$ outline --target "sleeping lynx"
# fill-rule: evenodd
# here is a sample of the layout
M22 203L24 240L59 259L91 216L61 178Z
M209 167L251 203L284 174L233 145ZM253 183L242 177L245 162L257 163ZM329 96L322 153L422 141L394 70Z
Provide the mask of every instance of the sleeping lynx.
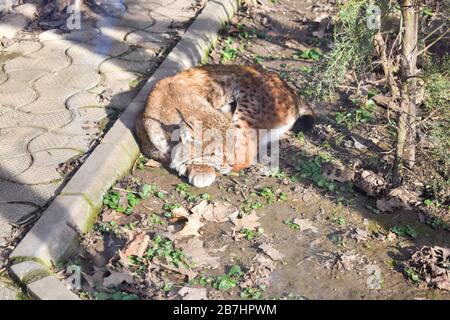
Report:
M303 104L283 80L274 73L255 67L232 65L206 65L184 71L172 77L166 78L157 83L149 96L146 108L136 124L136 132L142 151L145 155L160 161L174 169L181 175L187 176L190 183L198 187L204 187L213 183L218 173L236 172L253 164L270 143L278 142L281 135L293 127L296 131L309 128L313 125L314 113L310 107Z

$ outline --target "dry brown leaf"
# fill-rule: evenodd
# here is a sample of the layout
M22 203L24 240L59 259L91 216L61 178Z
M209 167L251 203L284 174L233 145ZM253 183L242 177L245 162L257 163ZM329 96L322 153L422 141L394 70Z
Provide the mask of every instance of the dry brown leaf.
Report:
M205 288L184 287L179 290L178 294L181 296L183 300L207 300L207 292L206 288Z
M226 221L232 217L236 217L239 212L235 207L230 204L219 202L215 202L208 204L207 200L203 200L197 205L191 209L192 213L195 214L201 215L205 220L218 223Z
M252 230L257 228L261 226L261 223L257 220L259 220L259 218L254 211L253 213L243 215L242 218L234 217L230 218L230 219L236 227L237 230L241 230L242 228L246 228Z
M143 256L148 246L150 241L150 237L146 234L142 232L140 232L135 235L132 240L128 242L123 252L127 256L133 256L131 255L139 256Z
M358 228L354 228L350 234L350 237L355 239L358 241L363 241L367 240L368 234L369 233L365 230Z
M294 220L293 218L293 223L299 225L300 229L300 231L311 230L311 232L316 233L320 232L319 231L318 228L314 226L314 225L309 219L305 219L295 218Z
M226 221L237 216L239 212L233 205L220 202L214 202L212 205L212 210L210 210L204 213L203 216L206 220L219 223L222 222Z
M391 190L389 193L390 196L398 199L403 203L405 208L409 210L411 209L408 204L417 204L421 203L423 199L420 198L421 193L420 191L416 191L408 190L405 186L401 186Z
M370 170L363 170L360 175L355 178L355 185L359 188L365 192L370 196L376 196L386 189L387 184L383 177Z
M381 199L378 199L376 202L376 208L383 212L392 212L398 209L403 207L403 203L399 200L394 198L388 198L390 199L385 198Z
M174 238L177 239L181 239L190 236L200 236L200 234L198 231L204 224L201 220L201 215L197 213L193 213L187 217L188 220L184 226L183 229L176 233L175 232Z
M185 255L193 262L195 266L209 266L216 269L219 265L219 258L210 256L208 252L203 245L203 241L197 238L192 238L184 245L179 245L182 249Z
M159 162L155 160L151 159L149 159L144 165L144 166L152 168L158 168L162 166L163 165Z
M450 291L450 271L448 267L450 264L450 249L437 246L429 247L431 246L424 246L414 253L411 258L407 261L406 266L411 269L420 276L421 279L425 280L427 284L440 289Z
M183 207L179 207L172 210L172 214L177 217L183 217L188 218L189 214L187 210Z
M134 279L133 278L130 274L126 273L119 272L113 271L109 271L111 272L110 276L106 277L103 281L103 285L106 287L115 287L119 286L124 282L130 284L134 283Z
M260 249L274 261L281 260L284 258L284 255L282 254L276 249L269 245L265 243L259 246Z

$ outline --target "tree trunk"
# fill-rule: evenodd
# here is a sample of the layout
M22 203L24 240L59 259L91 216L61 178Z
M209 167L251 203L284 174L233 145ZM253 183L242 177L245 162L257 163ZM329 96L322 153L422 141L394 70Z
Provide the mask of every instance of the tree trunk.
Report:
M405 162L411 167L415 160L415 138L416 134L415 130L416 112L416 65L417 57L418 19L416 4L414 0L401 0L401 6L403 22L401 71L400 108L398 117L397 140L397 145L393 170L393 182L397 185L401 183L403 176L403 167Z
M413 167L415 163L416 153L416 120L417 92L417 67L416 69L418 46L418 13L417 2L412 9L411 17L412 23L411 29L413 30L411 36L412 37L410 46L407 50L407 58L409 62L408 94L409 98L408 129L408 140L407 147L405 151L405 162L408 167Z

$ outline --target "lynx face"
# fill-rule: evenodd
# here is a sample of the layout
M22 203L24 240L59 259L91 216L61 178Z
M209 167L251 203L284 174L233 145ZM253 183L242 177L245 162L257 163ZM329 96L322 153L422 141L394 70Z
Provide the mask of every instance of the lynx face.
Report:
M275 74L251 67L228 65L209 65L190 69L158 82L149 96L146 108L136 124L136 131L142 153L163 162L183 176L187 177L190 183L197 187L204 187L212 184L218 174L226 174L232 171L238 171L257 163L259 152L272 143L277 143L281 135L292 127L300 127L312 124L314 113L312 109L301 103L284 81Z

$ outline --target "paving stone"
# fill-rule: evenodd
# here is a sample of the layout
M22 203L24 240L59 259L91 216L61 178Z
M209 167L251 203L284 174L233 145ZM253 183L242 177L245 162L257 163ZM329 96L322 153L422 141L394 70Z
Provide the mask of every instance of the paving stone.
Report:
M104 77L102 85L107 88L111 90L115 94L121 92L127 91L131 90L135 81L139 76L136 74L126 71L120 71L114 72L103 73L103 77Z
M97 38L101 35L101 30L100 30L96 28L90 27L85 29L77 30L73 30L67 33L64 33L62 36L64 39L72 41L85 42L93 40Z
M18 13L11 13L2 17L0 21L0 38L3 37L10 39L13 39L16 34L17 33L23 29L27 24L27 19L22 14Z
M36 297L41 300L80 300L77 295L72 292L65 286L54 276L49 276L38 281L31 283L27 286L30 293Z
M101 207L103 196L113 183L126 173L131 166L134 159L132 159L125 149L119 145L101 143L94 150L83 165L66 185L60 194L83 194L88 198L95 208ZM116 161L105 161L103 160L113 157ZM97 179L90 179L93 175Z
M94 107L89 107L87 108L80 108L78 109L80 113L81 117L84 121L93 122L98 122L110 116L115 113L115 111L108 108Z
M152 61L156 56L157 51L153 49L149 48L134 48L132 51L126 54L120 56L120 59L123 60L141 62Z
M15 203L14 204L10 203L0 203L0 247L6 244L5 238L11 234L12 228L11 223L15 223L21 218L27 215L36 210L36 207L27 204Z
M104 61L111 57L108 55L96 53L92 51L92 45L77 45L73 46L67 51L67 55L72 59L72 63L76 65L88 65L92 66L93 70L98 70L99 65Z
M41 42L47 41L58 40L62 40L64 39L62 31L61 31L57 29L50 29L40 33L38 37Z
M62 177L57 170L55 166L40 166L32 163L30 167L23 172L9 179L9 180L20 184L27 185L35 185L54 182L58 181L62 181Z
M94 93L86 92L84 91L72 96L72 97L67 100L66 104L68 109L74 109L90 107L98 107L107 105L107 102L100 102L99 99L100 99L98 94Z
M143 61L134 61L124 60L120 58L113 58L106 61L100 66L100 72L104 73L111 72L125 71L145 74L149 72L150 69L153 64L153 60Z
M94 40L89 42L81 45L83 46L93 53L103 55L108 55L114 57L126 53L129 49L129 45L122 41L118 41L106 36L101 36Z
M60 88L68 89L69 88L74 90L73 93L75 93L79 90L86 90L95 86L100 82L101 78L99 74L94 70L87 65L72 65L56 73L49 74L39 79L35 83L35 87L37 91L41 93L50 89L54 90L58 90Z
M8 157L0 156L0 168L2 168L0 172L0 178L7 179L11 180L14 177L22 173L30 167L32 163L32 159L29 153L21 154L22 155L10 154L8 151Z
M44 131L41 129L26 127L15 127L11 126L7 128L0 128L0 158L7 158L13 155L23 155L28 153L28 143L37 136ZM4 117L0 117L0 121L1 119ZM2 169L0 166L0 170Z
M8 76L4 72L0 71L0 85L4 83L4 82L8 80Z
M59 195L55 199L45 211L39 220L11 254L10 259L25 257L30 259L35 258L49 266L53 263L58 263L66 257L74 247L78 229L81 233L87 230L96 212L82 195Z
M0 101L1 105L6 106L10 106L14 108L19 108L34 101L37 97L37 93L33 90L31 86L26 83L20 81L16 81L12 79L8 80L1 85L0 86Z
M54 183L34 185L24 185L0 179L0 190L3 190L0 194L0 203L13 202L25 202L34 204L38 206L43 206L54 196L60 185L60 183Z
M61 111L50 113L37 114L25 112L18 110L13 111L3 114L0 118L0 128L16 127L27 126L44 129L45 130L51 130L58 129L65 126L71 122L73 118L72 112L66 109L64 109Z
M26 85L35 81L35 80L48 73L49 72L44 70L38 69L25 70L21 70L13 71L8 73L9 80L17 83L18 82L24 82L21 84L17 84L23 87L24 86L28 86Z
M58 149L54 148L56 149L43 150L31 153L33 160L33 164L40 166L57 166L62 163L70 159L80 155L80 152L76 150L67 148L62 148Z
M140 30L129 33L125 39L129 44L138 45L142 47L149 48L155 48L166 47L167 43L171 38L171 36L167 34L161 33L154 33Z
M42 49L36 52L26 56L7 61L4 67L4 71L7 73L14 71L21 70L30 70L34 69L45 70L50 72L59 70L64 68L70 65L71 61L65 54L63 50L60 50L48 48L46 49Z
M72 95L76 90L66 88L62 89L57 87L52 90L46 90L44 94L40 95L38 99L31 103L19 108L22 112L32 113L36 115L39 114L46 114L58 112L67 112L64 100Z
M47 267L40 263L31 260L15 264L10 267L10 271L13 277L19 282L26 285L51 275L51 271Z
M0 281L0 301L9 300L17 300L17 297L20 292L20 290L10 285L5 284Z
M40 135L30 141L28 145L28 149L30 152L34 152L56 148L68 148L80 151L81 152L87 152L89 145L89 141L86 136L80 135L63 135L58 133L58 130L53 132L47 132Z
M117 41L121 41L124 40L125 36L129 33L135 30L135 28L130 26L122 25L120 19L112 19L108 17L100 20L97 22L97 26L100 30L103 35L107 37L111 38Z
M6 50L4 51L17 53L23 55L27 55L36 52L42 48L42 44L38 42L30 41L20 41L22 42L17 42L15 43L11 46L5 49Z
M48 50L57 51L61 54L65 53L65 51L72 47L77 45L77 43L73 41L64 39L60 39L56 40L50 40L43 42L42 41L43 49L41 50Z

